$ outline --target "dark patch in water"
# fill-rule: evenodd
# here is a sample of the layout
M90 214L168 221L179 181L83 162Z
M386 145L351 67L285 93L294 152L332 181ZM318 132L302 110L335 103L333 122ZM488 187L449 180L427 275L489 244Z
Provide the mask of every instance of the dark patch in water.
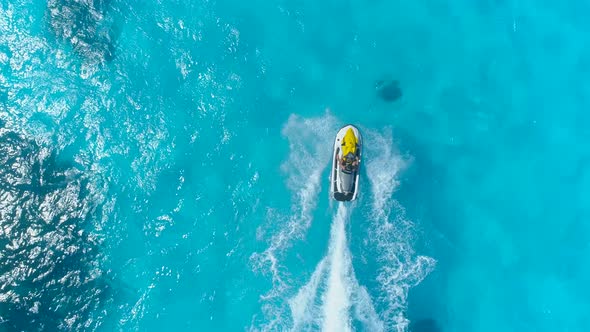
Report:
M435 320L433 319L427 318L429 319L424 319L413 322L410 324L409 329L410 332L441 332L441 330L438 326Z
M395 80L378 80L375 86L378 96L383 100L387 102L392 102L397 100L401 98L403 94L402 90L399 86L399 82Z
M50 26L57 37L70 43L76 53L89 60L100 61L110 61L114 58L115 49L116 31L115 26L112 22L113 18L109 16L110 0L48 0L47 7Z
M5 88L0 87L0 109L6 108L6 103L8 99L8 94ZM1 126L1 121L0 123L0 128Z
M95 330L100 324L100 317L95 317L108 298L112 296L106 274L100 270L99 261L101 257L98 241L87 231L92 220L103 213L100 196L80 171L66 164L60 163L54 153L47 149L43 148L15 133L0 127L0 249L0 331L62 331Z

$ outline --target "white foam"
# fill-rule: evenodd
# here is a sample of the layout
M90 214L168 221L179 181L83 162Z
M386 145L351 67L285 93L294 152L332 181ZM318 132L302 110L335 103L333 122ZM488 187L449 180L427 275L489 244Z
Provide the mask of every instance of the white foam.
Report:
M354 315L355 319L362 323L366 331L379 332L384 331L383 324L378 315L373 305L373 301L365 287L359 285L357 280L353 278L351 282L353 282L353 289L355 290L352 297L353 301Z
M368 130L364 131L366 146L366 164L371 190L370 201L365 203L371 207L370 215L369 244L375 247L380 265L376 280L379 285L376 298L372 299L367 290L356 279L346 233L346 225L351 216L352 208L340 203L333 217L327 254L319 262L307 282L295 292L289 291L291 284L282 270L282 256L296 239L302 239L310 226L321 186L321 175L328 163L331 149L330 143L338 122L328 113L324 117L309 119L291 116L282 133L289 139L290 155L281 168L288 174L288 186L292 189L294 198L290 216L282 217L272 208L268 216L269 222L280 223L280 229L271 237L268 249L252 257L256 268L267 268L272 275L273 289L262 298L265 302L263 310L267 319L262 326L253 326L252 330L274 331L279 330L304 331L311 330L334 331L353 331L353 323L360 323L367 331L403 331L407 329L408 321L404 316L409 289L421 281L434 267L435 261L429 257L415 255L411 243L414 224L405 218L404 209L391 197L399 185L398 176L408 162L395 151L391 134L383 134ZM375 311L374 301L379 301L382 310Z
M318 289L325 273L326 265L326 258L323 258L318 264L307 284L306 284L298 291L296 296L288 301L291 309L291 314L293 322L293 326L292 331L300 331L305 329L309 329L316 325L319 318L317 314L317 299Z
M353 320L360 322L366 331L383 332L383 326L373 306L372 301L366 289L359 285L354 272L350 250L348 245L345 227L350 217L350 211L345 204L339 204L337 211L332 220L331 231L327 255L321 259L310 279L298 292L296 296L289 301L293 320L292 331L320 330L329 332L334 331L352 331L352 324ZM321 294L321 306L316 302ZM322 282L325 287L320 287Z
M391 196L397 188L399 184L397 177L400 172L405 169L408 163L394 148L393 138L389 131L383 134L370 130L365 133L365 142L368 163L366 163L367 173L371 187L372 199L371 203L373 212L376 213L375 217L381 219L389 213L389 206L392 199Z
M381 313L386 330L403 331L407 330L408 320L404 317L409 289L423 280L432 270L436 262L433 258L422 256L416 256L412 247L411 238L414 231L414 224L405 217L405 209L391 197L399 185L398 174L408 165L408 160L403 158L395 149L391 133L383 134L368 130L365 135L367 166L367 172L371 186L371 212L369 216L371 224L369 232L371 241L376 247L380 264L377 280L380 286L380 303L387 308Z
M348 212L344 204L339 204L337 213L332 224L331 236L329 246L330 269L328 274L327 289L324 300L323 311L324 316L323 331L330 332L340 332L351 331L350 319L349 315L351 291L350 283L347 279L351 272L351 260L346 238L345 229L345 223L348 216Z
M270 269L275 279L280 280L276 255L287 249L294 240L303 238L312 221L312 215L317 202L322 180L321 176L328 163L332 145L326 142L331 142L336 122L334 117L327 112L323 117L305 119L297 115L291 115L282 132L289 141L290 151L288 160L281 165L281 169L288 175L287 185L293 192L293 202L290 215L281 219L276 213L271 214L268 222L273 224L282 223L278 232L272 236L267 250L261 255L254 255L253 259L263 265L270 264Z
M262 296L263 300L271 303L275 299L280 299L284 297L291 284L282 273L281 258L295 240L303 238L311 225L318 198L322 185L322 174L328 164L332 147L331 143L338 121L327 111L323 116L314 118L306 118L296 115L291 115L282 130L282 134L288 139L290 151L288 159L281 165L281 169L287 176L287 186L293 193L291 209L289 215L282 215L273 209L269 209L267 221L270 225L278 225L278 229L270 239L268 248L263 253L255 253L251 257L254 269L269 272L272 276L273 287L268 293ZM274 330L279 326L285 326L288 319L286 309L280 305L267 304L263 310L270 321L261 330ZM299 324L307 322L305 315L306 305L298 304L297 300L293 300L291 309L296 315L301 314ZM323 269L322 264L318 264L318 272L321 276ZM307 293L318 292L312 288ZM301 295L300 301L304 302L305 296Z

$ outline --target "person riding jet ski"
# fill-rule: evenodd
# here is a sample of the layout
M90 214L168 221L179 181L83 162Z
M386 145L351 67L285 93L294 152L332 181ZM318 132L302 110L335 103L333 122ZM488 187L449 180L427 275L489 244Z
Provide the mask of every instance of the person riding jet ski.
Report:
M348 172L351 172L357 169L359 163L359 159L356 155L351 152L341 158L340 163L341 167Z
M333 198L338 201L350 201L355 200L359 192L358 188L359 180L359 172L361 165L362 138L358 129L352 125L346 125L339 130L334 141L334 146L332 172L330 177L331 181L330 193Z

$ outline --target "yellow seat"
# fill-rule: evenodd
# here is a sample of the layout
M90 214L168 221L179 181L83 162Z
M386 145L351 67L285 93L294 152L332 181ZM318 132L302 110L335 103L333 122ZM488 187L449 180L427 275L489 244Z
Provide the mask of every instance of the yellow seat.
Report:
M342 148L343 156L347 156L349 153L356 154L356 151L358 142L358 138L356 137L352 128L349 128L344 136L341 144Z

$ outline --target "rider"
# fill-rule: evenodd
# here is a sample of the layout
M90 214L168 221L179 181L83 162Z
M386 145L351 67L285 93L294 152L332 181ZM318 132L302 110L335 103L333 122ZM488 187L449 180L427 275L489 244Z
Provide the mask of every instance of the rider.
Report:
M358 156L357 156L352 153L348 153L345 157L344 155L340 161L340 166L348 171L356 170L358 166L359 162Z

